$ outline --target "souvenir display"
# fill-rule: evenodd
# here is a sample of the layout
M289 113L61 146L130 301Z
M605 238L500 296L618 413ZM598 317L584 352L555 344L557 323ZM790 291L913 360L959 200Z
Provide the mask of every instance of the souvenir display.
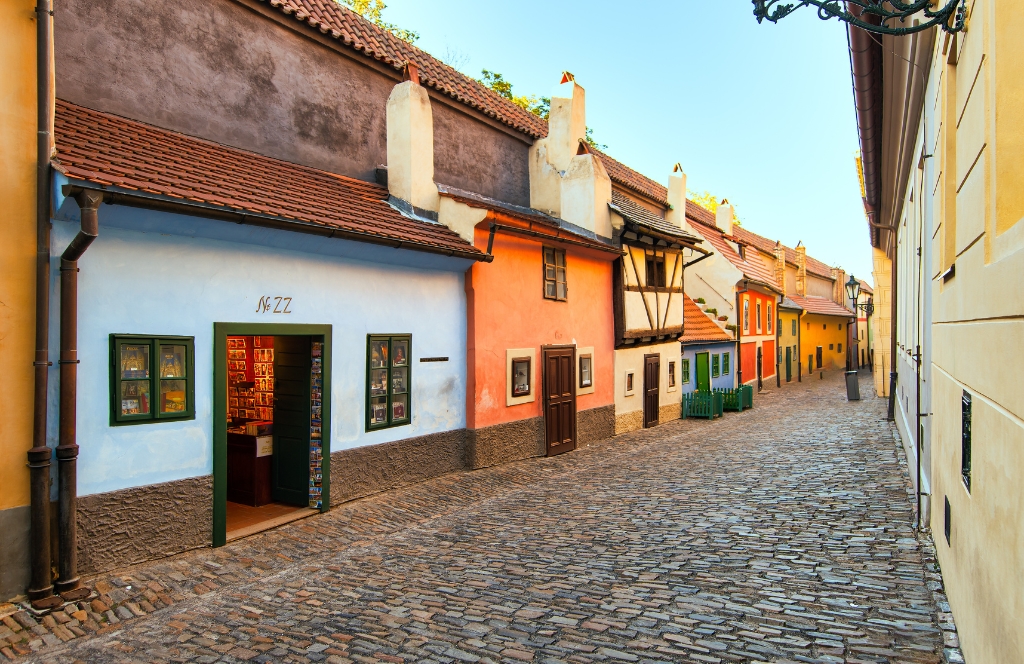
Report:
M406 401L406 397L401 397L395 396L392 405L392 420L397 421L406 419L407 415Z
M125 381L121 383L121 415L137 415L149 413L149 381Z
M255 336L253 337L231 337L227 339L229 396L236 398L229 401L228 415L232 419L248 419L273 420L273 369L274 353L272 336Z
M309 507L317 509L322 508L323 453L322 432L322 407L323 369L322 365L323 343L314 341L311 345L311 389L310 454ZM384 350L386 358L386 344Z
M512 361L512 372L513 376L512 395L514 397L526 396L530 394L530 358L514 358Z
M120 346L121 379L149 379L149 361L150 345L132 345L124 344Z
M407 369L403 368L395 368L391 370L392 381L392 385L391 389L393 394L399 394L407 392Z
M186 394L186 381L182 380L160 380L160 413L178 413L187 411Z
M385 339L384 341L373 341L371 344L371 368L379 368L388 366L388 343Z
M406 366L408 363L408 340L399 340L393 342L393 366Z
M185 378L186 353L186 347L183 345L160 345L160 367L159 376L162 378Z

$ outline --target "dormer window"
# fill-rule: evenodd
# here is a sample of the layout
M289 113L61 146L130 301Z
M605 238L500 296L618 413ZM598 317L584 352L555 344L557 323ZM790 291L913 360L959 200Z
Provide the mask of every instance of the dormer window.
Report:
M646 283L648 287L655 287L662 288L666 287L666 273L665 260L664 256L646 256Z

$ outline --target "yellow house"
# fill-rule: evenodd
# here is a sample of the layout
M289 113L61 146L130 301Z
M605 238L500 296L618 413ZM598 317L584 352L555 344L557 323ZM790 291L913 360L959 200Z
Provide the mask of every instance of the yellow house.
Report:
M5 207L4 241L0 243L0 263L3 267L3 277L0 281L0 375L0 401L3 405L3 415L0 419L0 579L0 601L23 592L29 581L29 474L26 468L26 454L32 446L34 321L36 241L35 206L36 178L36 135L35 0L11 0L0 4L0 25L4 25L4 35L0 42L0 58L5 64L5 74L0 79L0 197Z
M857 108L878 109L858 116L864 167L865 203L875 261L875 303L879 333L876 355L876 379L892 371L898 378L890 403L919 493L921 526L931 528L949 602L967 663L1016 664L1024 661L1024 423L1024 316L1024 291L1019 287L1024 269L1024 85L1024 4L1018 0L967 0L966 30L953 34L934 30L901 37L873 37L853 28L849 33Z
M778 336L778 355L780 380L785 382L800 381L806 369L800 358L800 343L801 329L800 318L804 310L790 298L786 297L778 304L778 320L777 324Z
M807 372L839 370L845 370L847 365L847 352L849 348L850 323L853 319L853 312L829 299L815 296L802 297L794 294L789 299L803 310L800 320L800 344L801 360L806 362Z

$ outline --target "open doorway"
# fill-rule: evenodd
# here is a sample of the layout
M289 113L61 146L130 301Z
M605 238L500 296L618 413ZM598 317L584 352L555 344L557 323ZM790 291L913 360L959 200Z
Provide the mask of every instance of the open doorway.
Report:
M329 419L329 335L295 333L326 326L234 325L218 325L218 346L215 360L214 511L214 546L324 511L329 504Z

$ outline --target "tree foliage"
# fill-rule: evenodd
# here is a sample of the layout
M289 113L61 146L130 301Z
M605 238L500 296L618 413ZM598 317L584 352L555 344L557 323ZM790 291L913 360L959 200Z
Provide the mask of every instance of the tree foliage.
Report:
M688 191L688 198L695 203L713 213L716 213L721 200L706 190L702 193L698 193L693 191ZM730 203L733 209L733 223L737 225L742 225L740 220L737 215L737 208L735 204Z
M413 43L419 39L419 33L414 31L399 27L394 24L386 22L383 18L383 13L387 6L383 0L334 0L340 4L350 9L375 25L387 31L400 39L409 43Z
M502 97L522 108L546 120L549 119L551 97L539 97L535 95L514 95L512 91L512 83L506 80L501 73L483 69L478 81ZM593 137L593 129L587 126L585 138L586 142L592 147L599 150L606 150L608 146L598 143Z

